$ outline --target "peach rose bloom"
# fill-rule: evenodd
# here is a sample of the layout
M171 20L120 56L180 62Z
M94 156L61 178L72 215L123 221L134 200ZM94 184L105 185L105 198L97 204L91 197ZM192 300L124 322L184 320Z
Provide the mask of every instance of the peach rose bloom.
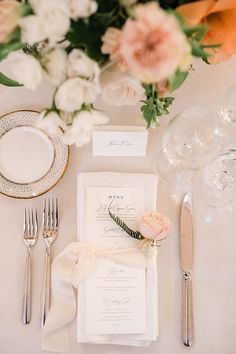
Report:
M213 49L209 49L210 54L214 55L208 60L212 63L216 63L227 59L236 53L236 31L235 27L236 21L236 0L202 0L183 5L177 8L178 13L183 16L187 23L191 25L195 25L200 23L208 25L209 29L202 41L203 44L222 44L222 46Z
M101 52L104 54L109 54L109 56L110 60L118 63L119 69L123 72L127 70L127 66L125 62L120 53L120 42L121 30L118 29L110 26L102 37L103 44L101 48Z
M4 43L8 40L7 39L10 34L18 24L18 23L20 16L20 6L21 6L19 2L12 0L3 0L1 1L0 2L0 43Z
M121 32L119 42L119 54L126 64L131 73L143 82L148 83L158 82L171 76L181 64L185 55L191 51L186 37L181 30L176 19L162 10L156 2L150 2L146 4L135 6L134 11L136 18L127 20Z
M170 229L170 222L169 218L168 218L163 215L159 213L154 211L143 215L142 216L138 221L138 227L139 231L144 237L152 240L159 241L165 238L167 233Z
M103 44L101 48L102 53L105 54L109 54L111 60L117 59L118 55L119 57L119 52L120 38L121 30L118 29L113 27L109 27L105 33L102 37Z

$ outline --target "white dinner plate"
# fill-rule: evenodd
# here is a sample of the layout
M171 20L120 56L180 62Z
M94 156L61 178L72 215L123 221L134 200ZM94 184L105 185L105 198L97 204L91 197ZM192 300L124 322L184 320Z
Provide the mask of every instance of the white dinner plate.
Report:
M69 149L61 140L63 133L59 127L56 135L51 135L35 126L39 113L32 111L17 111L9 113L0 118L0 193L17 198L32 198L43 194L53 188L62 177L67 167L69 155Z

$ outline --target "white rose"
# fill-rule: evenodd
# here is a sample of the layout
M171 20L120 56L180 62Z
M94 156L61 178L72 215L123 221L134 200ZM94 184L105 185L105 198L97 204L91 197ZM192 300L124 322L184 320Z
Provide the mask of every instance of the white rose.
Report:
M64 82L59 87L55 95L55 103L57 108L64 111L71 112L75 111L80 109L83 103L94 103L97 97L100 92L99 86L89 81L79 78L70 78Z
M50 112L45 116L46 111L45 110L41 112L35 125L36 127L45 131L52 135L56 135L58 132L58 128L62 128L65 131L67 129L67 125L66 124L56 112Z
M21 51L16 51L18 52L13 52L9 55L7 59L7 63L16 81L22 84L29 89L34 90L38 87L42 80L43 75L43 71L41 66L39 62L33 56L29 54L25 54L25 53Z
M46 39L46 36L43 30L39 20L38 16L32 15L31 15L23 17L20 21L21 33L21 41L30 45L34 45L34 44L44 40Z
M73 121L72 126L68 128L63 138L64 142L69 145L74 144L78 147L80 147L90 142L92 136L93 130L95 130L97 125L106 124L109 120L108 118L99 112L94 110L90 111L83 110L77 114Z
M97 63L93 60L88 57L83 51L78 49L75 49L69 54L68 59L68 66L67 73L69 77L78 76L94 81L96 84L99 81L100 69Z
M73 19L80 18L84 18L88 17L97 11L98 6L95 0L69 0L69 5L70 15Z
M106 104L115 106L130 105L134 105L136 104L145 97L145 91L140 82L136 79L127 74L121 73L115 65L112 65L107 67L103 72L100 77L102 96L103 100Z
M65 50L60 47L56 47L52 49L47 49L42 51L41 63L48 75L50 80L56 85L58 85L63 81L66 79L67 59L67 54Z
M67 3L63 0L48 0L46 1L41 1L37 9L36 15L38 16L40 23L42 27L42 30L45 34L46 38L48 38L50 43L53 44L63 39L63 38L68 31L70 27L69 8L68 10Z

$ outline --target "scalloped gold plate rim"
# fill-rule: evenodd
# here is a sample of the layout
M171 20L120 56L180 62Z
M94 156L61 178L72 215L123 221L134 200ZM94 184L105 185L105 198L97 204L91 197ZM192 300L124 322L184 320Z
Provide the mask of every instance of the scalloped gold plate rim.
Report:
M70 157L70 148L66 145L61 142L62 146L63 144L66 151L65 154L67 155L65 156L66 160L60 173L55 179L55 181L51 183L49 188L43 188L39 191L32 194L29 193L24 195L15 195L12 193L2 189L1 181L3 180L7 183L12 184L20 188L24 187L29 189L34 184L42 182L44 178L48 176L48 174L52 172L52 169L55 163L61 163L55 156L54 162L51 168L46 175L39 180L34 182L22 185L22 184L9 181L0 173L0 194L4 195L11 198L18 199L32 199L41 196L50 191L61 181L64 176L68 166ZM0 129L4 122L3 122L6 117L11 117L14 115L25 113L33 113L31 120L35 114L39 114L39 112L35 110L26 109L24 110L17 110L6 113L0 117ZM51 140L55 143L53 137L49 134L43 130L42 130L48 137ZM33 126L32 122L28 122L27 125L29 126ZM16 124L14 127L19 126L23 124ZM59 128L60 132L63 130ZM0 131L0 138L2 134ZM8 130L6 129L3 134ZM59 139L59 133L57 139Z

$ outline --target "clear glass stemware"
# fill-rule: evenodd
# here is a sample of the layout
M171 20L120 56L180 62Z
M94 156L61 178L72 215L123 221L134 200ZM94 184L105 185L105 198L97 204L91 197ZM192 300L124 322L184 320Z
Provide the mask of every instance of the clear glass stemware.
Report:
M202 199L207 205L215 207L223 207L227 205L233 201L236 197L236 143L234 146L230 146L217 156L215 158L212 162L200 172L198 177L196 178L195 187Z
M177 184L182 185L188 183L192 178L197 170L208 164L215 156L219 152L226 133L225 124L223 120L219 119L218 115L207 110L201 107L194 107L183 112L172 119L163 135L161 142L157 149L157 152L154 159L154 168L161 180L169 184Z

